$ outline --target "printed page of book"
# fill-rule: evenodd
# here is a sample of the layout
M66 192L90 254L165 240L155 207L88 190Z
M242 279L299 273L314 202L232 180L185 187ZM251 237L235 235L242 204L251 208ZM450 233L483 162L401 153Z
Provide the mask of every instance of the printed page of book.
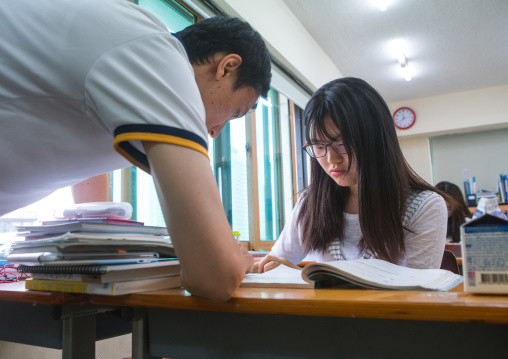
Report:
M436 269L416 269L400 266L378 259L364 259L362 260L336 261L309 264L304 269L302 275L306 277L312 277L312 273L318 271L327 271L331 273L335 273L358 284L368 285L379 288L406 290L447 290L457 285L463 281L463 277L446 270Z
M303 279L301 270L288 267L284 265L280 265L274 269L264 273L247 273L239 287L254 287L269 288L273 287L278 288L314 288L314 282L308 282Z

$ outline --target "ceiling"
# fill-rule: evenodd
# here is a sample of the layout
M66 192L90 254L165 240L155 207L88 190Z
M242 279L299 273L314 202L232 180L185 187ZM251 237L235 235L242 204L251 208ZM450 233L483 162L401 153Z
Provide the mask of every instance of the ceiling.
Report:
M283 0L334 63L343 75L363 78L375 87L388 102L393 102L508 84L508 0L390 0L387 10L381 11L373 4L373 0ZM406 81L402 75L396 55L390 47L392 40L403 40L405 47L404 51L412 74L412 81Z

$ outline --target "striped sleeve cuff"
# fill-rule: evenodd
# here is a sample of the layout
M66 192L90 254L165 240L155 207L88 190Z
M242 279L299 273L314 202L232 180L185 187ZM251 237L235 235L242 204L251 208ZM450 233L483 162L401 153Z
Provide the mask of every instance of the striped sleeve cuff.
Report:
M117 128L114 133L114 149L134 165L146 172L150 173L148 161L145 154L133 146L129 141L146 141L167 143L190 148L202 153L208 157L208 153L207 142L196 134L182 129L159 125L139 124L134 125L124 125Z

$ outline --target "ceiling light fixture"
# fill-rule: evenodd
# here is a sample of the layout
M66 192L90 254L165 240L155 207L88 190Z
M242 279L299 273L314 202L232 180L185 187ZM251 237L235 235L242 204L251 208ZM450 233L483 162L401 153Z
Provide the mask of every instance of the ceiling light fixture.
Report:
M404 76L406 81L411 81L411 75L405 54L401 51L400 50L397 54L397 58L401 68L403 75Z
M403 75L406 81L411 81L412 77L411 72L408 61L405 54L407 53L407 47L402 39L398 39L390 42L389 44L390 52L395 55L398 61Z
M390 2L390 0L373 0L373 4L374 3L376 7L378 7L380 11L384 11L387 10L387 7Z
M405 67L407 66L407 62L404 53L401 51L397 53L397 57L400 65L401 67Z
M400 67L402 70L402 74L406 80L407 81L411 81L411 73L409 70L409 66L406 59L406 55L401 51L397 52L397 60L399 60Z

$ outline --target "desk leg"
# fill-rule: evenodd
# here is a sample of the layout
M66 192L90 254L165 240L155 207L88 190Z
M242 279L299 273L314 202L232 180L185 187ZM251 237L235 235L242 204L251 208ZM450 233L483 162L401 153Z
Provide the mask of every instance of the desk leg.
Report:
M134 315L132 321L132 359L159 359L162 357L156 357L151 355L149 349L149 340L148 331L147 314L145 308L134 308Z
M63 330L62 353L62 359L95 359L95 353L96 327L95 313L87 314L68 317L63 319Z

